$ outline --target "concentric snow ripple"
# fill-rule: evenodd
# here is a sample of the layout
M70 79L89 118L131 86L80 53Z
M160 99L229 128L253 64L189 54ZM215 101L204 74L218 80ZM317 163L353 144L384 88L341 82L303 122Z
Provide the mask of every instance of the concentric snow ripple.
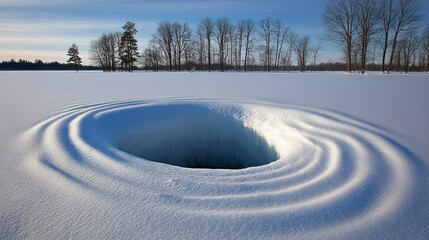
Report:
M379 127L329 111L278 104L235 100L162 99L158 100L143 100L67 106L54 116L28 130L24 135L29 151L28 169L40 180L61 191L70 191L77 195L82 194L94 195L106 201L117 199L144 204L149 211L165 211L173 213L190 214L198 219L219 218L227 222L232 220L250 223L267 221L271 224L255 224L257 231L273 230L282 232L313 231L349 232L382 221L401 209L402 205L413 190L413 165L408 151ZM124 143L130 135L152 133L145 143L163 143L153 132L159 130L159 135L168 140L168 135L195 134L205 128L204 121L217 122L216 128L227 122L233 124L226 127L226 132L234 130L232 126L244 127L259 136L270 150L259 156L276 156L277 160L257 159L255 166L236 170L222 169L193 169L147 160L130 153ZM182 144L176 148L171 144L163 150L172 158L187 144ZM237 136L234 141L247 141L245 134ZM190 119L203 119L203 121L182 125Z

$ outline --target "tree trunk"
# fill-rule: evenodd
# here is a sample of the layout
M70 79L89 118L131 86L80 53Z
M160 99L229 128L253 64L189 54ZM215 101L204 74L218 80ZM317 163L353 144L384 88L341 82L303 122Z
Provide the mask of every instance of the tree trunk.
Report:
M361 37L363 38L361 42L361 49L362 47L361 52L361 74L365 74L366 68L366 63L367 47L367 43L365 39L365 36Z
M208 70L210 73L211 69L211 48L210 37L211 36L207 35L208 47Z
M347 72L351 73L352 71L352 45L350 44L348 44L347 49Z
M397 40L399 32L397 31L396 31L394 36L392 46L390 58L388 68L388 73L389 75L392 69L392 66L394 58L394 56L396 48Z
M385 32L383 47L382 59L381 64L381 72L384 73L385 71L385 62L387 53L388 41L388 32Z

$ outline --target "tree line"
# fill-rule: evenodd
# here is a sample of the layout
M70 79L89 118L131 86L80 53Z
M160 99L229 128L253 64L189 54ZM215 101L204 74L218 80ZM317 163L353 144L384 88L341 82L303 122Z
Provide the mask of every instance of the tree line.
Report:
M420 2L417 0L330 0L326 5L322 17L326 34L326 40L337 42L343 49L347 73L356 70L363 74L367 69L367 63L371 61L374 63L376 58L381 67L379 71L389 73L393 71L397 72L402 71L407 72L411 69L417 69L428 72L429 64L429 24L423 32L419 33L418 30L423 16L420 12Z
M30 61L22 59L16 60L12 59L8 61L4 61L0 62L0 70L13 70L17 71L24 70L76 70L76 65L68 63L67 64L56 62L58 61L50 62L43 62L43 61L39 59L33 60L35 61ZM94 66L79 66L80 71L81 70L98 70L101 68Z
M265 18L259 21L244 19L234 22L226 18L205 18L197 24L196 29L192 29L188 23L166 20L158 22L156 30L143 52L139 53L136 36L137 30L134 22L128 22L123 25L123 32L106 33L90 43L89 53L91 62L104 71L134 71L139 63L145 70L158 71L189 71L193 70L210 71L298 71L302 72L311 70L338 71L340 67L347 72L356 72L364 73L368 70L386 72L429 71L429 25L421 31L421 23L423 16L420 12L420 0L328 0L321 16L326 33L323 40L335 43L340 47L344 56L344 63L335 63L331 60L327 63L317 63L321 47L321 41L314 42L307 36L300 36L279 19ZM67 53L69 66L75 66L76 70L81 66L78 47L74 43Z
M12 60L0 62L0 70L12 70L16 71L23 70L76 70L76 65L68 63L67 64L56 62L58 61L50 62L44 62L39 59L32 61L22 59L16 60L12 59ZM310 71L344 71L346 64L342 62L325 62L323 63L319 63L313 66L308 66L307 70ZM103 70L98 66L79 65L78 70ZM380 69L382 65L369 63L367 68L371 71L376 71ZM253 71L264 71L263 66L253 67ZM421 69L417 66L410 68L410 71L421 71ZM292 71L299 71L298 66L293 65L290 69ZM146 70L140 67L134 66L134 70Z
M165 20L158 23L156 31L150 40L148 46L140 55L137 51L137 44L132 44L136 56L129 62L135 62L139 61L146 70L157 71L161 70L166 71L200 70L209 71L252 71L256 70L273 71L289 71L293 70L294 52L297 59L298 66L300 71L306 70L308 64L312 59L314 67L321 44L313 46L308 36L300 37L281 21L277 19L266 18L256 23L253 19L243 19L234 24L228 18L220 18L216 19L206 18L199 23L196 30L192 30L188 23L183 23ZM122 62L121 55L121 43L120 39L121 33L117 32L104 34L90 43L90 52L91 60L105 71L111 71L124 70L123 66L117 66Z
M415 0L330 0L325 6L322 18L326 34L324 40L338 43L343 49L345 63L317 63L322 42L312 43L310 36L299 36L280 19L265 18L259 21L251 19L243 19L234 23L226 18L206 18L198 23L195 31L186 23L165 20L157 23L156 31L152 36L146 49L140 55L137 50L137 40L132 40L128 46L132 48L132 54L124 54L131 57L127 61L132 65L124 66L123 40L125 32L108 33L91 42L90 49L91 60L105 71L129 70L138 61L144 69L154 71L188 71L192 70L215 71L277 71L340 70L338 66L343 66L342 70L349 72L356 71L364 74L367 70L387 72L429 71L429 24L421 34L418 30L422 16L419 12L419 2ZM137 32L134 23L127 22L133 26L131 37Z

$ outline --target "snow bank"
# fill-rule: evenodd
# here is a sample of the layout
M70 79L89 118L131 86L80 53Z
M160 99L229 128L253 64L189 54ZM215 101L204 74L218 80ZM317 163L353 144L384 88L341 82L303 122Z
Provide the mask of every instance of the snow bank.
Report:
M73 103L67 102L42 114L44 120L21 119L8 136L10 144L1 148L1 162L10 168L1 171L4 194L1 198L1 238L126 238L330 238L424 238L428 230L428 195L418 190L427 189L428 167L424 151L416 153L414 149L407 146L392 130L339 112L321 108L253 98L222 96L230 90L225 85L216 91L217 97L177 96ZM212 74L200 74L193 87L216 84L210 80ZM141 77L159 78L160 82L152 84L163 84L162 74L135 74ZM99 86L87 79L76 86ZM255 75L259 78L265 76L283 79L283 75ZM319 95L334 97L335 89ZM195 78L188 75L171 74L182 79ZM254 75L214 75L240 78ZM50 83L44 91L49 92L56 83ZM285 81L284 88L298 84ZM266 97L277 97L272 92L266 91ZM350 100L345 100L337 106L350 104ZM63 102L68 96L55 97ZM367 106L367 113L375 109L371 106ZM14 126L10 118L6 126ZM341 79L345 76L327 75ZM261 87L268 82L260 80ZM107 75L94 75L101 78Z

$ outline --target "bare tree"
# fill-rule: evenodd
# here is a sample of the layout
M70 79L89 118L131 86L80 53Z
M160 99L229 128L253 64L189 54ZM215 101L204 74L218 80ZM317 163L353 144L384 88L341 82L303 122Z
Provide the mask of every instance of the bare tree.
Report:
M296 42L298 37L297 34L291 31L290 31L287 37L288 48L285 57L284 55L284 60L285 66L288 72L292 71L291 70L292 64L292 53Z
M254 39L253 34L254 36L255 30L255 22L251 19L247 19L249 20L245 20L244 34L245 40L245 50L244 65L243 67L244 71L247 71L247 65L249 61L250 52L252 51Z
M159 23L158 24L157 31L154 36L154 41L162 51L164 57L168 65L169 72L173 70L173 34L172 23L169 21L163 21Z
M422 36L422 41L421 39L422 45L422 49L423 63L426 74L429 70L429 25L427 25Z
M399 72L403 71L402 70L402 46L404 45L402 41L398 41L397 44L397 50L395 52L392 63L392 71Z
M259 35L263 42L264 56L265 65L266 71L270 71L271 70L272 52L271 45L273 30L274 32L273 21L269 18L265 18L260 21L259 26L260 28Z
M185 69L188 71L190 71L194 69L195 67L195 65L197 42L191 39L188 44L186 44L184 49L183 54L185 62Z
M206 47L204 29L203 31L202 25L199 25L196 32L195 37L195 47L197 59L198 65L199 63L199 68L202 69L204 64L206 63Z
M211 70L211 41L213 37L214 31L214 24L212 19L210 18L205 18L201 23L199 27L201 28L203 33L204 33L206 39L207 47L208 66L209 73Z
M256 59L254 55L253 54L249 55L249 57L248 61L249 61L248 65L248 69L251 71L253 71L254 67L256 64Z
M280 60L283 46L286 37L289 31L289 28L284 26L281 20L277 19L274 22L273 30L274 36L275 47L274 66L275 71L279 71Z
M234 68L234 62L238 61L237 60L237 45L238 45L237 41L236 26L230 23L229 27L228 36L228 40L229 44L227 48L227 56L229 56L229 60L231 68Z
M298 66L300 72L303 73L305 70L306 64L307 64L310 51L311 50L309 44L310 46L310 40L308 36L304 36L306 37L301 38L298 40L297 40L295 45L294 50L297 56Z
M244 20L240 20L237 24L237 41L238 45L237 50L237 71L241 71L242 54L243 42L245 34L246 21Z
M378 46L377 44L373 44L372 46L370 59L371 59L371 68L367 70L374 71L376 71L377 70L376 65L376 60L379 54L378 50L379 52ZM377 43L379 43L378 40Z
M90 44L89 54L90 56L90 60L96 65L100 67L104 71L108 71L104 59L105 59L103 55L104 53L102 48L100 44L99 43L99 39L95 40L92 40Z
M402 63L403 69L405 73L409 72L412 61L416 57L416 53L419 47L419 40L415 31L413 31L408 34L398 43L399 47L400 52L401 50Z
M379 5L378 5L377 1L371 0L357 0L356 3L356 18L357 22L356 27L356 31L358 35L360 43L360 69L361 67L360 73L364 74L366 70L367 56L368 49L370 42L377 31L377 25L379 21L380 9Z
M183 53L188 46L189 45L190 45L192 34L191 30L188 24L186 23L182 24L175 22L173 23L172 24L173 40L174 58L175 68L179 71L181 71L181 62L183 55Z
M391 51L389 63L388 68L388 74L392 70L396 47L398 40L401 36L402 33L404 33L415 30L419 21L421 20L421 16L419 13L419 9L420 7L417 0L397 0L400 2L396 5L396 9L394 15L397 17L394 19L394 23L392 27L393 31L393 35Z
M230 31L230 21L226 18L221 18L216 21L214 34L216 38L216 40L218 44L218 56L219 70L224 72L225 68L226 59L228 55L226 54L225 54L228 42L230 39L229 33Z
M319 51L321 47L320 41L316 46L314 46L311 50L313 61L313 71L316 71L316 61Z
M159 67L161 63L161 55L159 50L157 47L156 43L152 40L151 40L147 49L146 48L142 56L142 62L145 68L149 70L155 71L155 72L159 70Z
M360 45L358 40L356 38L353 42L352 47L352 72L354 72L358 71L359 67L360 57L361 49L361 45Z
M382 44L382 51L381 70L383 74L385 71L385 67L386 57L389 46L391 46L391 41L390 36L395 20L396 22L397 16L397 8L395 5L397 2L397 0L381 0L381 7L380 12L381 26L382 26L381 31L382 36L381 40Z
M117 71L117 60L115 60L119 58L119 48L121 33L118 32L114 33L104 34L96 40L91 41L90 46L89 52L91 61L95 64L101 67L103 71Z
M337 42L343 46L346 59L346 71L351 73L352 65L352 50L355 33L356 4L354 4L354 0L330 0L325 6L324 13L323 11L322 19L326 29L326 38L333 41Z

